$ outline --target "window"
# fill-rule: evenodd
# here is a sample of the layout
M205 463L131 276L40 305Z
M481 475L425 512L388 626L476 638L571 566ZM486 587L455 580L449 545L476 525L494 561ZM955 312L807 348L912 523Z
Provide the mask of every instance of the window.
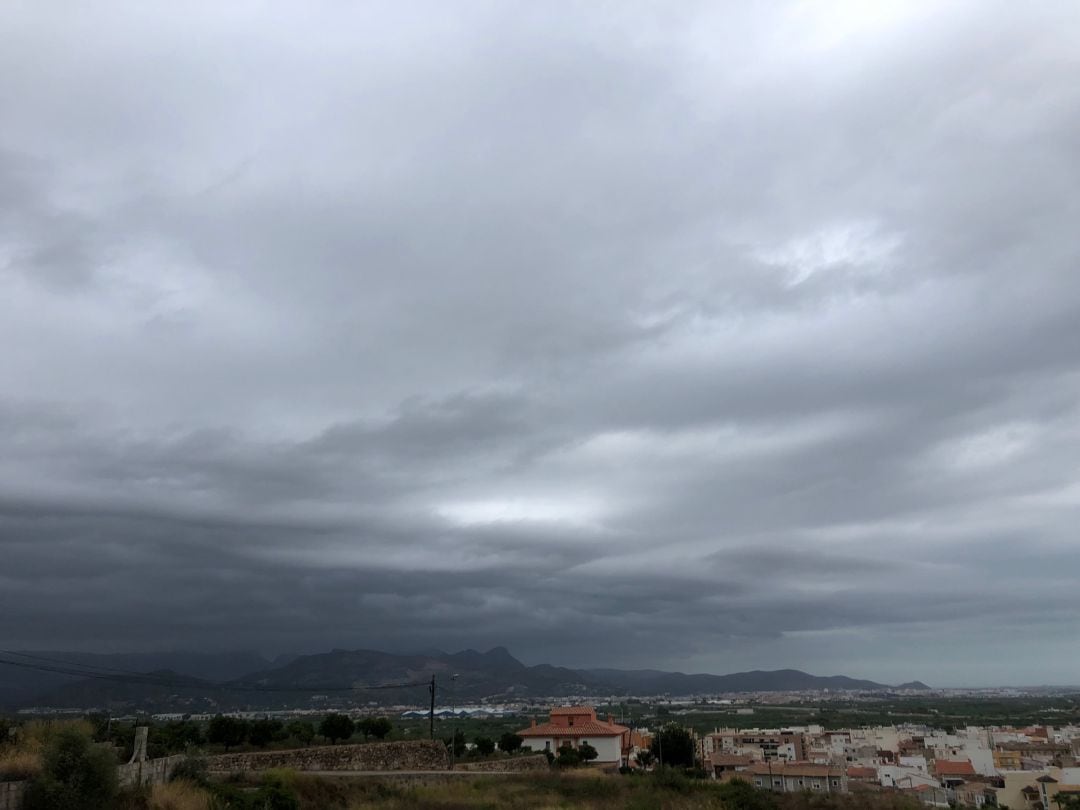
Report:
M759 778L755 780L755 786L759 788L763 786L763 780Z
M568 725L573 728L574 723L574 719L571 715L568 719Z

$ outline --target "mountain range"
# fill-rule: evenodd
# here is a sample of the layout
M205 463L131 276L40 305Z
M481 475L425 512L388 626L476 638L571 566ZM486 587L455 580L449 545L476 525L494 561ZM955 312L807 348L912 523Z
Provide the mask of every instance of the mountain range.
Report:
M7 660L55 669L85 667L86 677L0 665L0 706L102 707L114 711L213 711L238 708L308 707L360 701L387 704L423 704L427 698L426 683L435 675L440 705L488 698L516 700L545 697L655 695L711 695L756 692L831 690L885 691L930 688L916 680L896 687L841 675L818 676L792 669L744 672L723 675L682 673L657 670L574 669L543 664L528 667L502 646L484 652L473 650L450 653L434 650L413 654L338 649L313 655L284 656L272 661L253 653L163 653L128 655L94 655L58 652L27 652L23 658L3 654Z

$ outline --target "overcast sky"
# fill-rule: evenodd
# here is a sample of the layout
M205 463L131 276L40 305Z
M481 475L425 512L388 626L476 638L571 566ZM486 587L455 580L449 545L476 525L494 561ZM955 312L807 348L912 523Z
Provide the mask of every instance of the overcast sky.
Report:
M189 648L314 652L332 647L402 649L507 646L526 662L723 672L776 667L937 684L1080 683L1080 9L1075 2L603 3L600 2L3 3L0 7L0 634L3 648L123 650Z

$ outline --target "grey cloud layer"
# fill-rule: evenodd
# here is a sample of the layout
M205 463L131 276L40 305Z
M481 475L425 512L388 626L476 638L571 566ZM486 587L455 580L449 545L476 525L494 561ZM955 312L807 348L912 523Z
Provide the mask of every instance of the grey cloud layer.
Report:
M246 646L277 652L334 646L441 647L505 644L531 660L702 669L791 666L895 680L978 682L1080 680L1077 517L1080 505L1080 260L1079 16L1071 4L904 6L686 5L681 8L416 3L403 8L99 6L92 15L34 5L2 9L0 182L0 635L10 647Z

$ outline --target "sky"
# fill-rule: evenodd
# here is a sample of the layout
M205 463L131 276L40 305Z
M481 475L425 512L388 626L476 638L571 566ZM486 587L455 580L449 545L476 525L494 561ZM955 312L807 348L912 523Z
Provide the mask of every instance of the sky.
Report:
M525 662L720 672L780 668L941 685L1080 683L1080 5L1070 2L471 2L26 3L0 4L0 641L4 649L322 651L333 647L399 650L507 647Z

